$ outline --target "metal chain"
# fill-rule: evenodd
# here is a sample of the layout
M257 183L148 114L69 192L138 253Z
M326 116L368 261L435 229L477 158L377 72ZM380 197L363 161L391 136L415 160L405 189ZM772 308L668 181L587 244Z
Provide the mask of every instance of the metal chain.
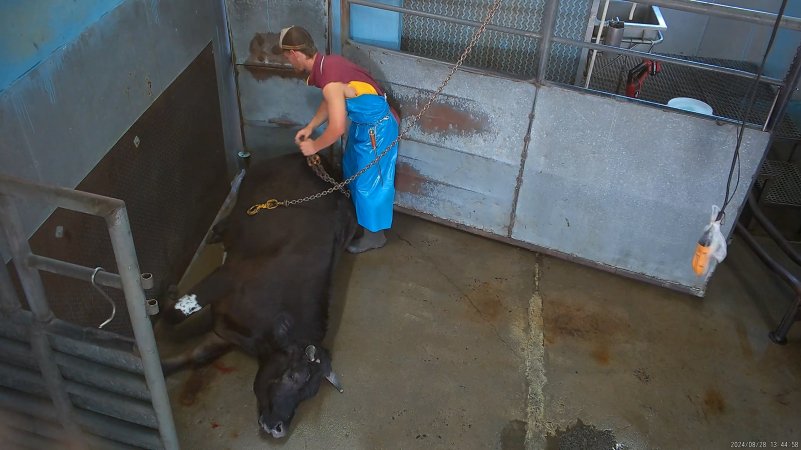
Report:
M502 0L494 0L493 4L488 11L480 26L448 75L423 107L416 115L412 116L406 128L373 160L363 168L342 182L335 183L333 179L327 181L335 184L330 188L313 195L298 199L278 201L272 200L262 204L255 205L248 210L248 214L254 215L261 209L272 209L279 205L288 207L321 198L343 188L372 167L394 147L411 129L427 111L433 102L441 93L464 62L500 7Z
M333 185L338 185L337 181L330 176L327 172L324 167L320 162L315 164L310 164L313 170L318 177L327 182ZM340 187L340 191L347 197L350 198L350 193L348 189L344 187Z

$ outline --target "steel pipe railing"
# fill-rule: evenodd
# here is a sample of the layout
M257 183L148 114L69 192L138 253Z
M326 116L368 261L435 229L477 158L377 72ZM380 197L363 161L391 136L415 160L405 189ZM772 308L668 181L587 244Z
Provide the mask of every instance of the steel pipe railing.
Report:
M105 348L101 351L97 345L90 344L83 341L57 334L51 333L51 343L55 349L62 353L76 357L87 361L122 370L139 375L143 374L143 368L142 361L134 355L122 351Z
M76 414L77 420L85 430L94 435L122 444L135 446L137 448L162 449L162 444L156 431L148 428L124 422L124 421L85 410L77 409ZM57 420L56 415L53 411L50 402L43 398L0 386L0 408L33 417L37 419L43 419L51 421ZM95 436L88 436L87 440L91 442L97 442ZM109 448L104 445L98 448Z
M769 269L781 277L795 292L795 298L793 302L787 310L777 328L769 333L770 340L778 344L784 344L787 342L786 337L792 325L796 320L799 310L801 310L801 281L781 264L770 256L767 252L755 239L741 223L737 221L736 228L737 233L742 237L745 242L763 262Z
M29 306L35 317L30 329L30 345L44 379L46 390L51 398L60 422L70 436L80 448L89 449L83 433L75 420L75 411L65 388L61 373L53 358L52 351L43 328L55 318L47 303L43 284L39 272L23 263L32 254L27 237L23 230L16 207L11 198L2 193L6 192L0 186L0 217L5 218L2 226Z
M546 2L542 20L542 37L540 43L540 51L538 68L536 80L541 83L546 79L549 60L554 27L559 6L559 0L551 0Z
M143 374L142 360L130 353L133 349L132 343L127 350L109 348L110 344L121 348L126 342L116 343L121 339L117 336L102 330L92 330L90 335L87 330L70 323L56 319L46 328L52 348L67 356L72 356L86 361L95 363L139 375ZM10 342L15 340L23 345L30 340L30 327L33 322L30 312L22 310L15 314L12 320L0 321L0 343L3 337ZM98 341L103 341L105 346L101 348L91 340L96 336Z
M47 304L44 287L38 271L29 267L24 263L32 253L29 245L27 236L20 221L17 209L12 199L3 194L3 186L0 184L0 217L4 218L2 225L19 278L21 285L29 306L37 321L47 324L55 317Z
M456 18L438 14L419 11L412 9L374 2L366 0L342 0L342 4L343 12L349 10L349 5L358 5L395 12L413 15L421 17L445 21L446 22L470 26L478 28L482 22ZM496 31L532 38L539 39L543 37L542 33L527 31L498 25L488 24L485 29ZM346 43L350 35L343 33L343 39ZM345 19L346 14L342 14L343 22ZM349 28L349 18L347 24Z
M59 440L46 437L39 433L17 428L9 424L4 430L3 443L4 447L17 450L35 450L55 448L68 448L63 440Z
M23 286L33 294L28 300L38 308L37 320L52 320L52 314L47 305L38 271L27 264L32 254L27 244L27 237L22 231L16 211L7 195L40 200L47 204L103 217L107 224L132 327L141 359L150 397L159 425L159 431L164 447L169 450L178 449L179 445L173 419L152 326L146 311L146 300L140 282L140 274L125 203L121 200L59 187L47 186L12 177L0 175L0 207L7 213L1 216L10 219L12 232L8 239ZM62 412L65 425L73 423L67 410ZM62 379L59 391L66 397ZM36 342L47 343L44 339L36 338ZM55 364L51 358L48 364Z
M553 36L550 40L553 42L617 54L623 54L645 58L678 65L693 68L750 79L756 79L756 73L677 58L606 45ZM460 19L442 15L422 12L402 7L387 5L366 0L343 0L343 8L349 4L367 6L373 8L425 17L440 20L447 22L479 27L481 23L475 21ZM542 39L544 34L489 24L486 28L492 30L520 36ZM762 76L760 81L777 86L782 86L784 81L777 78Z
M754 218L786 255L796 264L801 266L801 255L794 249L770 220L764 214L759 206L756 198L753 193L750 193L747 198L749 209Z
M151 400L157 415L164 445L168 449L178 449L179 445L173 419L167 391L158 351L150 320L146 310L146 299L140 283L141 275L134 247L130 225L125 206L105 216L117 265L120 275L133 330L140 356L143 361L144 374L151 394Z
M38 270L61 275L90 282L94 269L87 267L38 255L30 255L26 261L29 266ZM119 275L104 271L99 271L94 279L97 284L118 289L122 289L122 284Z
M6 410L1 414L4 424L11 428L32 433L58 441L60 445L45 447L34 447L35 449L48 448L66 448L67 446L63 439L63 430L57 423L27 415L13 412ZM138 450L134 447L92 435L86 438L93 448L108 450Z
M38 368L35 360L32 355L30 347L24 343L8 339L4 337L0 337L0 360L14 365L23 368L34 370Z
M623 54L654 60L707 71L735 76L752 80L756 78L757 74L736 69L697 62L663 55L644 52L588 42L583 42L565 38L554 37L553 42L579 46L608 53ZM760 81L777 86L782 86L784 81L777 78L762 76Z
M786 75L783 85L776 98L765 128L767 130L771 130L777 127L786 110L789 103L801 79L801 46L797 47L794 59Z
M0 258L0 314L8 315L21 309L21 305L16 291L14 288L8 269L5 263Z
M652 5L687 12L742 21L767 26L773 26L776 20L777 14L756 10L693 0L643 0L638 3ZM797 31L801 31L801 19L796 17L784 16L780 23L780 27Z
M144 401L95 389L81 383L67 381L65 384L67 392L71 395L74 403L77 407L107 415L136 424L156 429L157 423L154 412L150 404ZM32 370L0 362L0 385L15 389L35 395L43 391L44 382L40 374Z
M545 81L550 46L554 42L608 53L629 55L692 68L754 80L758 77L756 73L656 54L564 38L552 35L553 23L548 11L558 10L558 0L547 1L543 21L543 33L538 33L490 24L485 28L495 31L542 40L542 50L539 56L537 78L531 81L538 83ZM764 25L774 25L778 14L691 0L650 0L643 3L679 10L738 20ZM364 0L342 0L341 22L343 46L349 42L349 20L350 5L357 5L444 21L450 23L479 27L481 22L462 19ZM778 78L762 76L759 81L782 88L774 100L774 107L766 121L761 127L765 131L781 118L794 88L787 88L794 85L789 77L783 80ZM780 27L801 31L801 19L787 16L780 21Z
M123 395L142 400L148 400L151 394L145 381L140 377L125 371L89 362L83 359L58 353L55 358L66 379L97 387L106 391Z

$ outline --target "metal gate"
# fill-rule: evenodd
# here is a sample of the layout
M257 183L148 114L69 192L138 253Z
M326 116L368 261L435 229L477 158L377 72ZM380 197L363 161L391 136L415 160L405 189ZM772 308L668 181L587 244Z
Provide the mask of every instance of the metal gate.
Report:
M396 206L401 210L480 234L702 297L712 273L697 278L689 265L699 233L708 222L712 206L721 202L739 124L731 118L688 113L657 104L593 92L568 85L585 51L600 51L613 55L630 55L752 82L757 74L733 68L587 42L592 1L546 1L533 4L506 3L472 58L492 70L468 67L458 73L435 103L399 146ZM333 3L331 35L342 35L342 54L368 69L399 106L402 118L413 116L449 71L449 63L430 58L454 54L478 23L485 0L440 3L421 0L413 2L344 0ZM280 61L263 50L271 48L281 28L292 24L308 27L318 44L328 36L326 2L301 1L290 5L268 0L229 0L229 21L237 57L241 108L249 146L280 127L286 127L285 141L311 117L320 97ZM774 125L792 91L791 81L762 77L763 82L777 87L774 112L765 124L748 124L740 153L740 187L731 200L724 233L729 234L763 158ZM367 36L366 41L379 41L364 11L401 15L400 51L354 41L354 36ZM770 14L753 14L726 7L706 5L700 12L758 23L772 23ZM699 8L686 0L659 0L651 3L685 11ZM503 53L515 43L524 43L520 52ZM798 28L798 19L785 19L781 25ZM407 53L421 48L422 56ZM528 19L514 15L524 10Z
M535 28L494 20L486 30L503 34L509 39L536 39L537 54L513 55L535 78L524 79L481 68L469 67L457 73L431 108L411 130L399 148L396 205L404 211L496 239L702 297L712 273L700 278L694 275L690 262L699 233L709 221L712 205L721 205L739 124L730 118L690 113L647 102L594 92L567 85L552 71L564 65L564 53L557 45L651 59L753 82L755 73L684 59L602 45L566 37L559 18L577 2L545 1ZM349 14L351 7L401 13L410 25L437 22L443 30L455 24L475 30L480 13L467 17L458 16L462 9L421 10L365 0L342 0L342 54L368 69L400 104L402 119L414 115L450 70L449 63L354 41ZM730 204L723 232L729 235L766 151L771 129L781 114L794 84L789 73L784 81L763 76L762 81L778 87L774 99L775 107L766 124L747 124L740 153L739 186ZM776 16L751 14L725 7L704 6L702 13L724 15L755 23L772 23ZM503 40L492 34L479 55L503 52ZM648 2L679 9L700 8L682 0ZM438 42L440 33L428 33L428 44L415 43L425 49ZM782 26L798 27L798 19L784 19Z
M5 441L15 443L22 448L117 448L178 449L178 442L154 336L146 309L156 307L155 299L146 302L125 203L120 200L62 188L44 186L6 176L0 176L0 218L29 310L22 309L4 265L1 273L2 321L0 328L0 405L4 411ZM102 217L106 223L120 275L112 274L32 254L13 198L22 201L40 200L54 206ZM55 318L48 304L39 270L51 272L123 290L135 340L127 339L115 334L79 327Z

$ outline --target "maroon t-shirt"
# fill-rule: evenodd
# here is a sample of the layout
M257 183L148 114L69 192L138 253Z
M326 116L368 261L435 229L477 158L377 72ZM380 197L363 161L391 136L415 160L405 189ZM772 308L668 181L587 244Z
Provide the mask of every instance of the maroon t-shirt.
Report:
M329 83L336 82L348 83L352 81L358 81L370 84L376 91L380 95L384 95L384 91L380 86L370 75L367 71L341 56L337 55L323 55L317 52L312 70L307 80L307 84L322 89Z

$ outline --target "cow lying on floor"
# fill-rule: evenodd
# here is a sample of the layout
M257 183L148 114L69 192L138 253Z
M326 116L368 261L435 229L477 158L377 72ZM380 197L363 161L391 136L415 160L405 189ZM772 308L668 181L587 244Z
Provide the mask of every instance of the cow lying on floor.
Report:
M180 298L172 294L161 307L168 322L177 323L205 307L212 308L214 326L199 347L161 362L166 374L187 366L209 363L236 345L256 357L259 365L253 388L257 398L259 423L263 431L278 439L286 434L298 404L316 394L324 377L341 390L331 366L331 355L321 344L326 334L331 283L335 264L355 233L356 223L352 202L339 192L300 205L264 210L253 216L245 214L251 206L271 199L295 199L320 192L330 186L314 175L301 155L290 155L252 165L242 183L236 204L229 216L214 227L212 242L223 242L227 255L224 264Z

